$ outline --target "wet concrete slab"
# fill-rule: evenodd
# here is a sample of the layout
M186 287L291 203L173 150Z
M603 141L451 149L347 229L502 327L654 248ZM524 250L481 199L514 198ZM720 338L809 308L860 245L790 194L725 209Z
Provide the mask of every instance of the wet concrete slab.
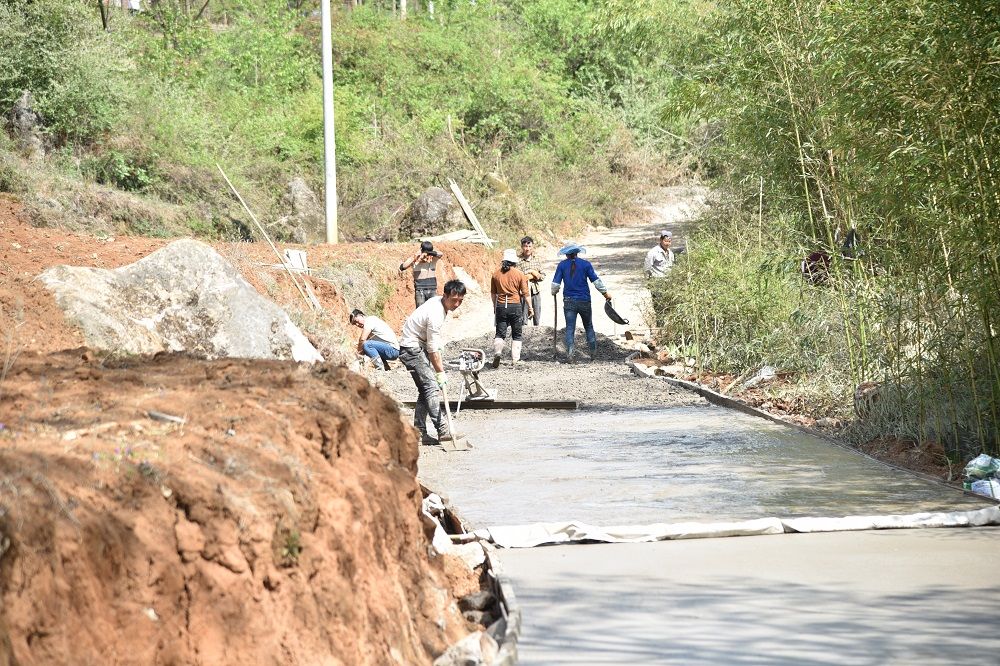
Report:
M427 447L420 452L419 477L429 487L446 493L466 523L473 527L574 520L595 525L649 524L659 522L739 520L766 517L835 516L966 510L987 507L988 503L953 489L892 468L823 439L766 420L714 406L573 413L512 412L464 419L455 427L469 437L476 449L466 453L446 453Z
M997 663L1000 647L997 619L1000 615L1000 587L994 574L1000 559L1000 527L853 532L703 539L637 544L573 545L497 551L500 570L512 579L524 622L518 646L521 664L974 664Z

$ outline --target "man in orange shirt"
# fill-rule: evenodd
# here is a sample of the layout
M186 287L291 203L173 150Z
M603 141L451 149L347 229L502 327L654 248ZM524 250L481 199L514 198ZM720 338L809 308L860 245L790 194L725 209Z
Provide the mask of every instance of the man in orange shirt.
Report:
M515 249L506 249L500 267L491 277L491 297L494 307L496 331L494 342L494 355L491 366L498 369L508 327L511 329L512 341L511 355L514 367L518 367L521 355L523 322L522 303L527 303L527 314L530 319L534 314L530 298L528 282L524 274L516 268L519 261Z

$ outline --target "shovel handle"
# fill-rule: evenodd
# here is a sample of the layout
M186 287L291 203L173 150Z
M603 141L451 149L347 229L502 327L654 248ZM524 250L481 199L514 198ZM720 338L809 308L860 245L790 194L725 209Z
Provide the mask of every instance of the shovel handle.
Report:
M453 424L451 411L445 383L441 388L443 398L446 412L449 429L454 441L456 436Z
M553 308L554 314L553 337L553 350L554 354L558 352L557 338L558 316L558 306L557 295L553 293L553 301L554 305Z

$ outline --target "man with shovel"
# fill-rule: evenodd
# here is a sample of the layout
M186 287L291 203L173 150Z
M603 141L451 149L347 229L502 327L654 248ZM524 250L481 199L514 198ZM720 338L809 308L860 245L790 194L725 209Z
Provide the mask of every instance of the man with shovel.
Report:
M566 326L565 331L565 338L567 361L571 363L575 361L574 354L575 330L578 315L584 327L591 360L597 356L597 336L593 325L590 289L590 282L609 302L612 296L596 273L591 263L578 257L579 253L586 253L586 248L572 241L559 250L559 254L567 257L558 264L551 283L551 291L554 298L559 293L561 285L565 283L563 306Z
M444 295L430 298L416 309L404 322L400 342L400 360L410 373L418 390L418 396L414 411L414 424L421 433L421 443L430 445L457 441L440 410L439 388L443 390L447 381L441 354L444 345L441 330L448 313L455 310L462 304L466 291L465 285L459 280L451 280L444 285ZM427 427L428 415L437 431L437 439L428 434Z

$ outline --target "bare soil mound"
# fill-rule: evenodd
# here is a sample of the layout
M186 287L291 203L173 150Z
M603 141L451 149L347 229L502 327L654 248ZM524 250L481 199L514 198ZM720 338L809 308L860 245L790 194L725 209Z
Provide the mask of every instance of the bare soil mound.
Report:
M102 358L82 349L51 354L21 353L0 383L0 574L0 662L27 664L160 664L201 663L361 664L426 663L470 630L454 605L456 596L477 588L468 571L429 552L430 541L419 516L420 490L416 481L417 441L390 399L347 370L326 364L310 368L283 361L201 360L181 355L160 355L150 358Z

